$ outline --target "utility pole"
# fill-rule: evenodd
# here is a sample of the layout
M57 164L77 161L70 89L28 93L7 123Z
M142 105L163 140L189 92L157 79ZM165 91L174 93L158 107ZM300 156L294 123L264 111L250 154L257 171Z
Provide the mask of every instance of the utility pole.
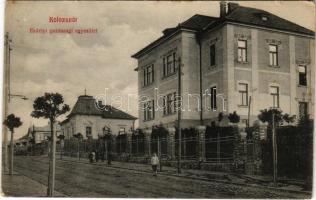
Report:
M276 139L275 122L275 114L273 111L272 116L272 127L273 125L272 129L273 133L272 131L272 140L273 156L273 180L275 185L276 185L277 179L277 144Z
M251 101L252 100L251 96L249 96L248 109L248 114L247 127L248 129L250 126L250 115Z
M3 120L8 114L8 104L10 101L10 53L12 49L11 48L10 43L13 41L9 38L9 34L8 31L5 35L5 48L6 46L5 53L5 69L4 78L5 82L4 99L4 115ZM3 128L3 135L4 155L4 170L6 170L8 166L8 132L7 128Z
M178 174L182 173L181 172L181 111L182 107L181 88L181 82L182 70L181 57L179 57L178 62L178 99L177 103L178 121L178 149L179 147L178 154Z

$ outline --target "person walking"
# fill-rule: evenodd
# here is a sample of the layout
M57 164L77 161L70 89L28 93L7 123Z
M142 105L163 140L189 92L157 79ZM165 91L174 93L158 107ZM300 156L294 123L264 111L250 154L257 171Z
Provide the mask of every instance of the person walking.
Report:
M112 157L112 152L108 152L107 161L108 165L111 165Z
M154 177L155 176L157 176L158 170L157 172L157 168L159 164L159 159L156 153L154 153L151 159L151 163Z
M95 150L95 161L98 162L100 157L99 156L99 151L97 150Z

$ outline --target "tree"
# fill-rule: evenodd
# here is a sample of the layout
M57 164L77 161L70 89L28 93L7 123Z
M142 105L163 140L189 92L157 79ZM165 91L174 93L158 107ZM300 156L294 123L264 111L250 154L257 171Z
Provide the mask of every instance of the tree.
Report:
M239 123L240 121L240 117L236 112L235 110L234 112L229 114L228 118L230 122L236 124L234 123Z
M219 123L223 120L224 116L222 112L221 111L218 115L218 121Z
M54 189L55 167L55 157L56 143L56 139L54 133L54 124L56 123L56 119L70 110L69 106L66 104L64 104L64 100L62 95L58 93L45 93L44 96L38 97L35 100L33 105L34 111L32 111L31 116L35 118L43 118L48 119L50 123L51 133L51 145L49 166L48 185L47 195L51 197L53 196Z
M10 163L9 174L12 175L13 173L13 158L14 150L13 145L14 147L13 140L14 129L19 127L23 124L22 123L19 117L17 117L13 114L9 114L5 120L4 120L3 124L9 129L11 133L10 148L11 155L10 159Z
M290 115L286 113L286 114L283 115L283 120L289 125L291 123L293 123L296 117L295 115L291 116Z
M274 113L274 119L275 123L279 124L283 122L283 116L282 111L278 109L273 108L268 110L269 109L260 110L261 113L258 116L259 120L265 123L266 121L271 127L273 123L272 117Z
M283 122L291 123L294 122L295 118L295 115L291 116L288 114L287 113L283 114L282 110L277 109L273 108L269 109L268 111L268 109L260 110L261 113L258 116L259 120L263 122L267 122L271 127L273 122L272 120L272 116L274 113L274 119L276 124L283 124Z
M65 136L63 135L58 135L57 138L59 139L60 147L60 159L62 160L63 149L64 147L64 142Z

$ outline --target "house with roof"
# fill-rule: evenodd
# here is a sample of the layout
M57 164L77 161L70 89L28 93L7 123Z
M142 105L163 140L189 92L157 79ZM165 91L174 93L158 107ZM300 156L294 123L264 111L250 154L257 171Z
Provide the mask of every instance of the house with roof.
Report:
M33 140L35 144L39 144L45 142L47 142L51 136L51 131L50 122L48 122L48 124L44 126L37 126L31 125L33 126L29 127L27 135L24 137L27 137L29 141L32 140ZM56 123L55 125L54 123L54 130L57 136L61 134L61 129L60 125Z
M92 96L84 95L79 96L77 101L70 113L65 120L61 122L61 130L66 139L70 139L76 134L81 133L84 139L97 139L105 134L110 133L114 136L127 133L134 129L134 123L137 118L114 107L109 105L104 105L103 106L101 102L97 102Z
M166 127L175 127L178 118L176 106L179 79L178 68L182 68L181 80L182 106L182 127L186 128L210 124L217 119L218 113L222 112L225 116L235 111L241 116L241 123L247 123L251 124L256 121L260 110L273 107L279 108L284 112L299 117L308 115L313 119L315 80L314 76L315 54L314 32L303 27L264 10L241 6L237 3L220 2L220 16L216 17L200 15L195 15L175 27L165 29L162 36L131 56L139 62L135 70L138 74L138 88L139 96L146 96L149 100L144 102L139 112L139 128L146 129L161 124Z

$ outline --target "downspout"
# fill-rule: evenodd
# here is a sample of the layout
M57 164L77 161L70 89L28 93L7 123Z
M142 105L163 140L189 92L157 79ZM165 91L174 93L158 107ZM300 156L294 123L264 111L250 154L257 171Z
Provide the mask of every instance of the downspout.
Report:
M203 125L203 102L202 85L202 52L201 39L201 35L199 34L197 34L197 40L199 47L199 77L200 93L200 104L201 102L200 107L201 107L200 110L200 125Z

